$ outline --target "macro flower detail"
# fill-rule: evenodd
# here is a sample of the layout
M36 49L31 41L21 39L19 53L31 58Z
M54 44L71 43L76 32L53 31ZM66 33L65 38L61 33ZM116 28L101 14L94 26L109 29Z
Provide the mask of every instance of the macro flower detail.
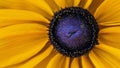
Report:
M79 57L84 54L90 51L93 47L95 45L99 42L97 41L99 29L95 19L94 18L88 11L79 7L70 7L68 8L63 9L60 11L55 13L53 19L51 21L49 29L49 37L52 44L53 44L54 48L64 55L71 57Z
M0 68L120 68L120 11L119 13L120 1L118 0L23 0L25 1L19 0L0 0Z

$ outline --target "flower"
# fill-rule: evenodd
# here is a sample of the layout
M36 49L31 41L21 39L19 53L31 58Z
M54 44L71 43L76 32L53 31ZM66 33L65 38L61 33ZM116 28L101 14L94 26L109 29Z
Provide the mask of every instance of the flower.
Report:
M120 5L120 1L118 0L23 0L25 1L19 0L0 0L0 66L1 68L5 67L10 68L119 68L120 62L120 12L120 8L119 10ZM99 26L99 30L98 39L99 44L94 46L92 50L91 50L86 54L82 55L78 57L71 57L65 56L58 52L52 45L50 41L48 36L49 28L48 28L53 16L54 16L54 13L62 9L66 8L67 7L81 7L87 10L93 14Z

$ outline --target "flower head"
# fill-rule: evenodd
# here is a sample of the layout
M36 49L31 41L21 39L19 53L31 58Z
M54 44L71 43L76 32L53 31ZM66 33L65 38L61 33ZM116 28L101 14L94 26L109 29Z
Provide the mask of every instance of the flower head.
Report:
M0 0L0 68L5 68L3 67L12 68L119 68L120 62L120 11L119 13L120 1L118 0L23 0L25 1L19 0Z

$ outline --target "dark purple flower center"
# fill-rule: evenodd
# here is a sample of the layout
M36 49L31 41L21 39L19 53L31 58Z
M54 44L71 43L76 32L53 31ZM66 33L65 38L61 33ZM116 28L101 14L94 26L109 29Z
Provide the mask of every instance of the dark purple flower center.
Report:
M78 7L69 7L71 8L66 8L59 11L55 13L55 14L50 24L49 33L49 37L51 42L56 49L57 50L64 55L72 57L77 57L81 55L89 52L89 50L91 50L95 44L99 43L97 42L98 32L99 31L98 26L94 17L86 10L82 8Z
M73 17L67 17L59 21L58 27L57 25L56 28L56 36L57 36L59 40L62 40L60 41L64 44L66 44L66 46L72 49L73 49L77 47L81 46L81 48L85 46L84 44L89 40L90 40L89 37L89 33L88 35L89 29L88 30L83 21L76 17L77 18Z

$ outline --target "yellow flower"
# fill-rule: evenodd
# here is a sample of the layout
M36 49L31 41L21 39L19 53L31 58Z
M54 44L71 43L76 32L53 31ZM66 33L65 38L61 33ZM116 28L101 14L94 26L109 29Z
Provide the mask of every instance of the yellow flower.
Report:
M50 68L120 68L120 0L0 0L0 68ZM95 18L99 27L98 42L99 42L98 46L97 43L89 52L84 54L80 56L74 57L66 56L62 54L53 47L53 45L49 39L48 35L49 31L49 25L53 17L55 12L59 11L67 7L81 7L88 10Z

